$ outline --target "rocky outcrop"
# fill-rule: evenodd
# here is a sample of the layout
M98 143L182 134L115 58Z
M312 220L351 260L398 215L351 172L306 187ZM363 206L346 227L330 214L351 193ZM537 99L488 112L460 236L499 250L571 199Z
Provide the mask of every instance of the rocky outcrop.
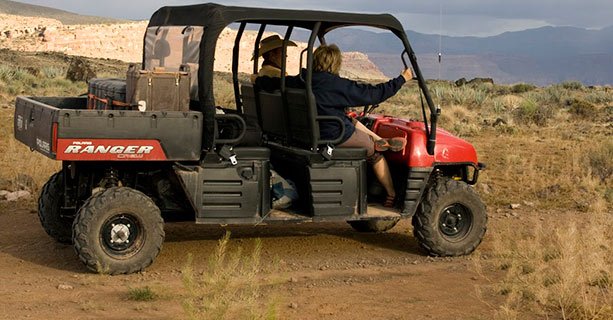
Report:
M143 37L148 21L126 23L79 25L64 25L59 20L0 14L0 18L7 23L0 25L0 46L14 50L27 51L52 51L88 57L117 59L128 62L138 62L142 60ZM365 54L357 52L343 53L343 66L341 74L349 77L363 79L382 79L386 78L381 72L368 58ZM227 28L220 34L216 50L215 71L229 72L231 68L231 60L236 30ZM252 73L253 69L251 58L254 42L257 34L253 31L245 31L241 42L239 71L245 73ZM297 47L288 47L288 74L297 74L300 66L300 52L306 47L306 43L298 43ZM269 33L264 36L273 34Z

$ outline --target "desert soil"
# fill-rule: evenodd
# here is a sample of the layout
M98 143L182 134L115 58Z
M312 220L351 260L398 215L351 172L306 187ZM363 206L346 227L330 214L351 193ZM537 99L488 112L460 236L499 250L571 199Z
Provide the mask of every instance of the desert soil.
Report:
M185 264L187 253L193 254L195 271L206 269L207 259L226 230L232 231L231 247L241 246L248 250L256 237L262 240L262 268L278 269L273 276L281 280L265 292L276 297L279 319L488 319L502 302L499 295L487 293L488 287L500 275L493 271L477 272L474 259L487 259L488 245L487 237L476 256L453 258L431 258L422 253L411 233L410 220L403 220L392 230L383 234L358 234L344 223L322 224L307 224L291 226L227 227L195 225L190 223L169 223L166 227L166 240L159 256L145 272L122 276L108 276L89 273L75 255L72 246L59 244L50 238L39 225L34 201L25 201L15 204L1 204L0 213L0 256L0 319L185 319L181 303L185 294L181 279L181 271ZM128 289L150 286L161 297L151 302L135 302L127 299ZM499 225L511 223L520 224L521 220L500 212L490 222L490 232Z

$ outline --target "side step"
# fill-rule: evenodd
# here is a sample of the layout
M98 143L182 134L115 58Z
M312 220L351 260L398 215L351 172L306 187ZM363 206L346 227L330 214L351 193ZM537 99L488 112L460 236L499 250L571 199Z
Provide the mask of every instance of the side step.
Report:
M383 207L382 205L376 204L368 204L367 213L362 215L344 215L308 216L300 214L296 212L271 209L267 215L262 218L258 217L252 218L243 218L213 219L209 218L203 219L197 219L195 223L202 224L255 224L253 225L280 223L286 222L291 223L329 222L338 222L375 219L380 220L391 220L403 217L397 209Z

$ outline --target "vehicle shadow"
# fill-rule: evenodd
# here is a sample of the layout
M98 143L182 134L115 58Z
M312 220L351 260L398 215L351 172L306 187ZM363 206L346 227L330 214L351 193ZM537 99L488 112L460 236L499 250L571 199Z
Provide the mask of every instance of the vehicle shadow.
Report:
M0 234L0 255L13 257L17 259L18 265L15 271L19 271L19 265L23 266L20 262L30 263L47 268L79 273L87 272L85 266L81 263L76 255L72 245L60 244L47 235L41 226L36 215L19 212L15 214L4 214L0 215L0 225L6 226L11 226L11 228L4 228Z
M188 252L200 250L205 252L214 248L218 241L229 231L232 239L240 242L259 238L265 242L264 250L270 251L272 255L283 257L290 248L294 248L292 253L299 259L303 249L315 256L324 256L331 259L357 253L360 248L367 247L374 249L390 250L398 254L423 255L407 226L401 223L393 229L385 233L358 233L344 222L334 223L309 223L290 225L234 226L197 225L192 222L170 222L165 225L166 236L165 243L160 255L171 260L182 257ZM75 273L90 273L76 255L72 245L60 244L47 235L38 222L35 214L20 213L8 215L0 215L0 223L5 226L12 225L14 230L5 229L0 234L0 255L10 256L18 260L46 268Z
M316 238L323 235L343 239L378 248L408 253L416 255L425 255L420 249L415 239L405 225L400 225L385 233L361 233L354 230L345 222L323 223L310 223L287 225L238 226L198 225L189 222L166 224L166 243L175 243L203 240L210 241L216 241L222 238L229 231L232 239L275 239L282 241L292 240L297 241ZM308 241L313 245L317 245L318 241ZM327 243L323 239L321 243Z

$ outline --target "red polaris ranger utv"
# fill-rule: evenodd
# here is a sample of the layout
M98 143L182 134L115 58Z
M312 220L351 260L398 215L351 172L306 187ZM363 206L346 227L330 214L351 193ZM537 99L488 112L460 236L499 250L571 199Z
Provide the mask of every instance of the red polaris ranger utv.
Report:
M475 184L482 167L472 145L437 127L438 108L434 104L402 25L393 16L386 14L363 14L233 7L211 4L164 7L153 14L145 34L142 68L131 68L126 80L92 81L88 97L17 97L14 130L18 140L48 157L62 162L62 170L52 176L44 187L39 200L39 218L46 232L59 242L73 243L77 254L89 269L114 274L134 273L148 267L158 254L164 240L164 218L186 217L200 224L258 224L345 221L359 232L382 232L390 229L402 218L413 218L414 236L429 255L456 256L470 253L477 247L485 233L487 217L484 204L471 186ZM420 121L369 114L370 106L357 119L382 137L405 137L408 143L404 151L384 154L390 166L397 194L396 208L385 208L376 203L382 192L366 163L366 150L358 148L334 148L336 141L323 141L319 135L319 121L341 121L318 115L311 86L314 42L325 43L327 33L336 29L355 26L375 27L394 34L405 49L398 53L399 61L412 68L427 106L422 106L424 119ZM253 72L257 73L259 43L267 27L284 31L282 75L286 69L287 46L294 30L308 33L308 41L300 57L305 73L303 89L288 88L282 76L280 90L271 92L260 90L249 81L239 81L240 44L246 29L258 30L253 46ZM223 29L231 25L238 27L233 52L232 75L235 106L224 106L225 114L219 114L213 93L214 61L217 41ZM294 182L299 198L286 210L271 209L271 167L283 177Z

